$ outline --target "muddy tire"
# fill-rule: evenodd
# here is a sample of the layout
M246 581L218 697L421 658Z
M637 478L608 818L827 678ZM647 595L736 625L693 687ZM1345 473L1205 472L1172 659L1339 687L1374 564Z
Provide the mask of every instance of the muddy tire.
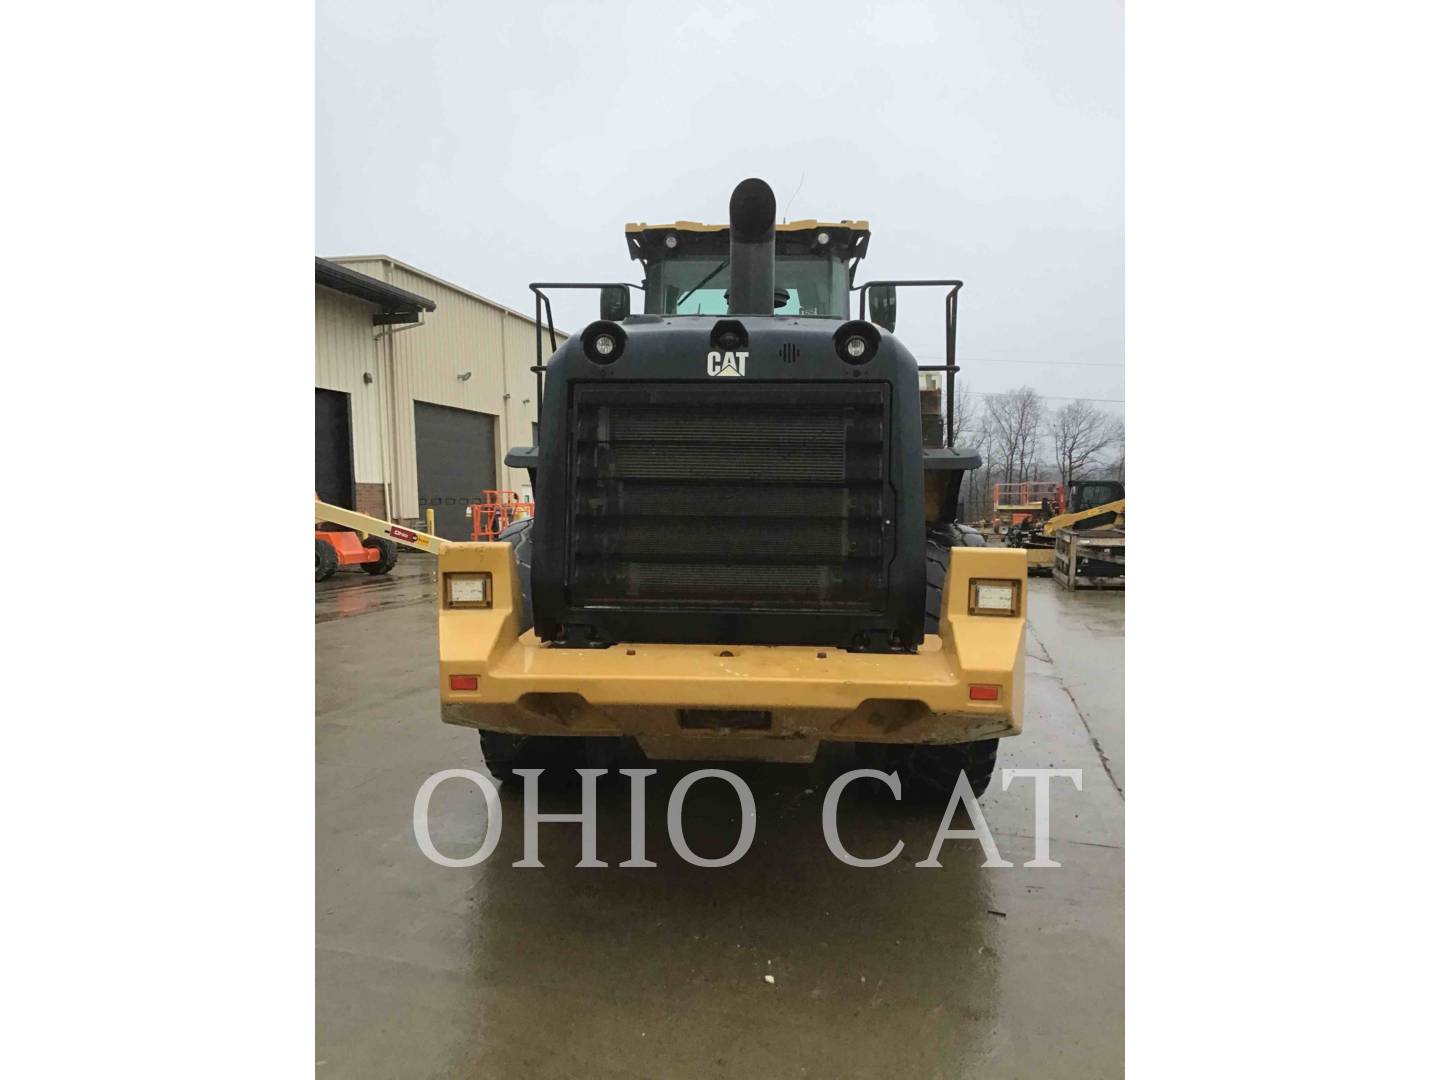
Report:
M960 773L964 772L977 799L985 792L991 780L997 757L999 739L988 739L963 743L938 745L900 744L861 744L858 754L867 766L885 772L898 772L904 799L919 801L944 801L949 799Z
M964 770L977 798L985 791L991 779L998 747L998 738L965 743L937 745L898 744L860 744L856 749L867 766L899 774L905 797L921 800L949 799L959 773ZM925 634L938 634L945 579L948 573L951 546L984 546L984 537L972 528L956 525L941 525L928 529L925 562L926 581Z
M984 536L972 528L960 525L939 525L930 527L927 531L925 558L926 592L924 630L925 634L938 634L940 615L945 579L948 572L951 548L969 546L986 547Z
M513 545L518 579L521 590L523 607L520 628L521 632L533 628L533 611L531 585L531 563L533 548L532 536L533 518L524 518L516 521L505 527L496 538L498 542L506 542Z
M574 781L574 770L586 764L586 739L582 737L552 736L526 736L480 730L479 735L487 766L493 775L501 781L514 780L513 770L517 768L536 768L557 769ZM533 627L533 612L531 590L532 518L523 518L505 527L495 539L513 545L523 605L519 630L523 632Z
M501 782L515 780L514 770L522 768L554 769L573 781L576 768L586 767L586 740L582 737L518 735L480 730L479 736L486 765L493 776Z
M315 543L315 579L317 583L326 580L334 574L338 566L338 556L333 546L327 541L316 538Z
M360 564L363 570L367 573L373 575L379 575L388 574L394 567L398 559L398 547L393 541L375 536L369 536L363 542L364 547L368 549L378 549L380 556L379 561Z

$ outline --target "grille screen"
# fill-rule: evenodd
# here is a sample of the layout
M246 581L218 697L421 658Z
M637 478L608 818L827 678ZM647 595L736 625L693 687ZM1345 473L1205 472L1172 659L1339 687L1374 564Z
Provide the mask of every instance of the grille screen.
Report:
M572 385L568 591L573 605L884 611L886 590L887 498L887 386L784 383L715 386L687 384Z

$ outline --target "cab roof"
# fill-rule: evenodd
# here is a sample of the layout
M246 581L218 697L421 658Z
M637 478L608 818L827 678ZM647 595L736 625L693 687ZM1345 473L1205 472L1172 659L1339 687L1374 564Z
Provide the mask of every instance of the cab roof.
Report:
M726 255L729 251L729 225L678 221L666 224L628 223L625 227L627 243L631 257L648 264L651 260L669 255ZM848 260L864 258L870 234L868 220L842 220L838 222L825 222L809 219L776 224L776 255L804 255L827 251ZM675 237L676 245L672 248L666 247L666 237ZM819 238L822 233L826 235L826 243L822 245Z

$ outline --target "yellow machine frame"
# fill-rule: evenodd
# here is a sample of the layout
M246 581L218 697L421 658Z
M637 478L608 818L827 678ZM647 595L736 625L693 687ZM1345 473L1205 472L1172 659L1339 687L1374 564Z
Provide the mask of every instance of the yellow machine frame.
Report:
M916 654L853 653L828 647L622 643L599 650L554 648L520 628L521 596L510 544L448 544L440 553L439 638L442 717L448 723L516 734L637 736L650 757L761 757L772 760L808 760L820 740L952 743L1019 733L1023 720L1026 560L1022 551L954 547L944 593L939 635L929 635ZM975 582L1013 582L1017 591L1017 610L1001 615L972 613ZM487 593L488 606L458 606L449 599L456 580L465 580ZM769 712L764 730L746 729L742 713ZM972 698L976 685L995 700Z
M520 627L523 602L510 543L457 543L317 501L314 516L437 555L439 671L442 718L448 723L516 734L635 736L651 758L810 760L821 742L952 743L1019 734L1023 725L1027 556L1019 549L953 547L942 599L940 627L914 654L853 653L831 647L620 643L604 650L554 648ZM1009 583L1016 589L1014 609L999 614L976 611L977 585ZM745 714L770 713L763 731L743 727ZM465 600L456 598L455 584L463 579L473 587Z
M1056 515L1045 521L1042 530L1045 536L1054 537L1060 528L1074 528L1076 524L1107 513L1115 513L1116 517L1114 523L1105 527L1120 529L1124 528L1125 502L1124 498L1083 510Z

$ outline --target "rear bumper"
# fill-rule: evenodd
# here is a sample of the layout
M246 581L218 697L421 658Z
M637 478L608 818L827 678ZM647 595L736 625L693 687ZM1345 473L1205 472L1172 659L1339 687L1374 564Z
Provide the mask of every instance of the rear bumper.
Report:
M917 654L865 654L808 646L622 644L600 650L552 648L519 629L520 595L509 544L457 544L440 554L439 669L443 719L448 723L516 734L637 736L645 743L667 743L666 756L729 756L744 743L775 741L959 742L1019 733L1023 720L1026 555L1021 550L953 548L939 635L928 636ZM1022 601L1017 616L978 616L967 613L971 577L1017 581ZM446 608L445 573L490 573L494 606L483 609ZM974 685L999 688L996 701L971 699ZM451 676L474 677L474 689L452 689Z

